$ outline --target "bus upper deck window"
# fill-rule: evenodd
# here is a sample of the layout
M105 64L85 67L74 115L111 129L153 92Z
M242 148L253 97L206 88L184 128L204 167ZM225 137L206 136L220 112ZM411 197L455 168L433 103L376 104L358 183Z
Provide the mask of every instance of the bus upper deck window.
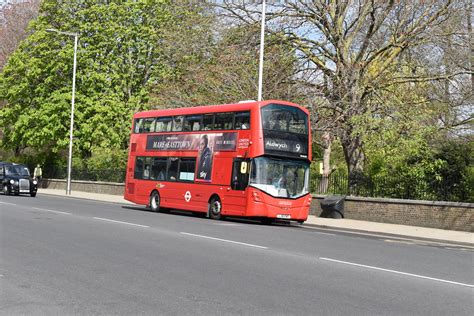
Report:
M235 113L235 129L249 129L250 127L250 112L246 111L248 112L239 112Z
M183 131L198 131L201 129L202 121L202 115L189 115L184 118L184 126Z
M294 133L303 134L307 133L308 128L307 125L307 117L298 112L299 113L294 113L290 116L289 123L289 131Z
M137 119L136 118L135 123L134 133L141 133L142 131L142 129L143 119Z
M234 114L232 113L217 113L215 116L214 129L217 130L229 130L233 129L233 118Z
M183 127L184 116L178 116L174 117L172 132L173 131L182 131Z
M214 114L205 114L203 117L203 130L210 130L214 129L214 125L213 127L214 121Z
M172 117L159 117L157 119L155 131L158 132L167 132L171 131L172 119Z
M151 132L155 132L155 119L153 118L147 118L143 120L143 132L146 133Z
M283 132L288 132L298 134L308 134L308 117L306 113L302 110L295 107L288 106L276 104L272 104L265 106L261 109L262 119L262 123L263 129L267 130L271 130Z

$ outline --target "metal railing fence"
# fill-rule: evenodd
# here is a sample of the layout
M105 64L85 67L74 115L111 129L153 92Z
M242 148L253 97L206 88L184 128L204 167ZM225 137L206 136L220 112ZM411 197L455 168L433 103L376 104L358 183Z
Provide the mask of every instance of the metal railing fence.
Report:
M348 175L344 173L334 173L326 178L319 174L311 175L311 179L310 188L311 192L318 194L336 194L366 197L394 198L401 199L424 200L441 201L474 202L474 190L465 179L457 177L426 177L414 176L408 177L400 175L372 176L360 175L353 183L353 185L349 185Z
M72 168L71 177L72 180L97 181L108 182L125 183L125 169L106 169L96 170L84 169ZM67 179L67 168L65 167L62 168L58 167L45 170L44 175L46 178L63 179Z

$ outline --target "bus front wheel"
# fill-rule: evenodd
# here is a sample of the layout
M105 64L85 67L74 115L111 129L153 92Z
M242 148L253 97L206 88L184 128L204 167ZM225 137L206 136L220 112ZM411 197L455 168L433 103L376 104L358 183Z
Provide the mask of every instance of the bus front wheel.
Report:
M222 217L221 213L222 207L222 205L220 199L217 197L212 197L209 203L209 214L210 218L217 220L220 220Z
M160 196L158 192L154 190L150 196L150 199L149 203L150 209L154 212L158 212L160 209Z

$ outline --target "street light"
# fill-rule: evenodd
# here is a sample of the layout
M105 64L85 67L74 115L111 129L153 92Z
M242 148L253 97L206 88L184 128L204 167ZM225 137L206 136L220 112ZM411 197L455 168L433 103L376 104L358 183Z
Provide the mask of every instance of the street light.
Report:
M54 29L46 29L47 32L54 32L60 34L74 37L74 49L73 72L72 94L71 105L70 126L69 145L68 166L67 177L67 181L66 194L71 195L71 181L72 159L72 150L73 138L74 116L75 92L76 63L76 59L78 39L79 36L78 33L66 32L61 31Z
M263 63L264 45L264 41L265 21L265 11L266 5L265 0L263 0L262 3L262 13L261 30L260 47L259 68L259 72L258 93L258 101L262 101L262 96L263 76Z

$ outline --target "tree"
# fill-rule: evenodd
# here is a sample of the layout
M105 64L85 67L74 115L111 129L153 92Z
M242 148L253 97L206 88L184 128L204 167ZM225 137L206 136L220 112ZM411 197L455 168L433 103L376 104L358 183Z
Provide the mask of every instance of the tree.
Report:
M174 32L173 42L187 46L191 43L199 45L197 49L193 44L190 49L182 49L182 56L175 56L175 65L177 65L173 74L154 89L156 97L156 103L171 106L191 106L201 104L216 104L236 102L242 100L256 99L258 78L259 28L252 26L245 26L225 28L221 27L213 27L222 30L216 36L209 36L212 26L219 25L209 17L207 23L196 23L202 26L206 25L206 30L200 30L199 34L193 33L183 34L179 31ZM288 99L296 102L303 97L291 75L296 71L297 63L293 49L275 37L267 38L264 78L264 94L274 99ZM194 38L200 34L202 38L198 43ZM177 35L181 39L174 40Z
M30 1L12 2L7 2L0 5L0 38L2 39L0 42L0 70L2 69L11 53L17 48L21 40L25 38L27 34L27 27L30 21L38 16L39 5L40 1L38 0L28 0Z
M383 91L387 91L393 86L409 82L421 82L453 77L458 73L443 73L437 74L415 73L405 74L397 70L401 67L401 57L411 49L431 41L433 37L442 35L437 33L437 26L445 21L453 11L452 1L426 1L422 2L402 1L319 1L311 2L301 1L277 2L269 5L268 16L268 31L288 42L295 48L305 70L317 74L316 78L311 84L319 85L319 90L326 100L324 104L325 112L330 114L333 126L331 133L340 140L343 149L351 187L355 185L358 177L362 172L365 159L363 148L363 130L357 125L358 117L384 115L377 102L372 102ZM236 19L242 23L253 24L258 23L259 15L259 8L252 4L246 4L223 0L223 5L218 5L225 16Z
M454 137L461 137L474 134L474 106L473 102L474 98L474 49L473 45L474 41L472 30L472 23L473 5L472 1L466 0L455 2L454 7L459 14L454 15L439 27L446 36L435 38L433 42L438 51L438 56L424 52L418 52L417 58L427 71L434 72L428 69L434 69L439 73L444 72L447 76L442 80L431 82L431 88L426 94L431 102L439 108L438 126ZM453 72L465 73L464 75L456 76L448 76Z
M4 2L0 4L0 70L1 71L11 53L17 48L21 40L25 38L27 34L27 27L29 22L38 15L39 4L40 0L32 0L28 1L23 1L19 2L11 1ZM9 156L7 152L3 151L0 147L0 157L5 157L5 159ZM0 108L5 101L0 98ZM0 138L3 138L3 130L0 130Z
M160 1L134 2L110 1L69 1L47 0L42 3L40 18L32 24L33 32L11 56L0 77L2 83L0 93L7 103L0 111L0 125L7 127L2 140L2 147L14 150L19 154L29 148L41 152L63 152L68 144L69 121L72 73L73 41L68 37L44 32L49 28L76 32L80 34L78 52L74 156L88 160L94 153L104 150L126 154L132 113L146 108L149 84L159 82L168 68L160 43L164 29L172 24L173 18L170 4ZM111 167L123 167L118 164L114 166L112 161Z

